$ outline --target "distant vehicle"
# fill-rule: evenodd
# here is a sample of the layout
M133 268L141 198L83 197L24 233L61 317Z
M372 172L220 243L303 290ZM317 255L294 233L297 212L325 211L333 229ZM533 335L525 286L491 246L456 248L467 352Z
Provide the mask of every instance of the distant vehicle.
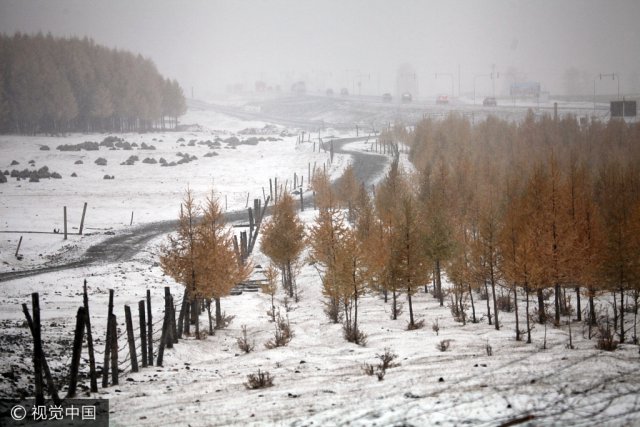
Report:
M382 96L383 103L384 102L391 102L392 100L392 95L389 93L384 93Z
M442 105L446 105L449 104L449 100L447 95L438 95L436 99L436 104Z
M341 96L348 96L349 94L348 89L346 88L342 88L340 92Z
M296 82L292 85L291 90L293 93L301 95L306 93L306 85L304 81L299 81L297 82Z
M483 106L497 106L497 103L496 98L492 97L486 97L483 101Z
M411 103L412 101L412 97L411 93L407 92L404 92L401 97L402 104L403 103Z
M326 91L326 96L333 96L334 94L333 90L330 88L329 87Z

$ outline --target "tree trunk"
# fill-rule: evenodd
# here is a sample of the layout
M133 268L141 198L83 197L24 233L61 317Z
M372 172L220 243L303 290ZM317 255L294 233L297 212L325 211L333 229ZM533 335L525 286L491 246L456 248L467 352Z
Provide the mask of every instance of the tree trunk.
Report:
M561 293L560 285L556 283L554 287L554 295L555 317L555 326L560 325L560 291Z
M410 323L409 321L410 328L413 328L414 324L414 319L413 314L412 303L411 290L410 285L407 289L407 296L409 307Z
M221 329L222 327L222 319L221 304L220 299L221 298L218 297L214 298L215 302L215 307L216 325L216 329Z
M581 288L577 287L575 288L576 294L576 307L577 321L581 321L582 319L581 306L581 300L580 289Z
M624 343L625 341L624 319L624 290L622 287L620 290L620 343Z
M488 321L489 325L492 325L492 320L490 304L488 290L488 285L486 279L484 282L486 295L487 297L486 301L487 307L487 311Z
M442 288L441 275L440 260L436 260L436 277L437 293L441 308L443 305L443 295Z
M530 344L531 342L531 329L530 325L529 308L529 288L527 284L525 282L526 307L526 314L527 334L527 343Z
M395 289L393 290L392 291L392 318L393 320L397 320L397 297Z
M491 282L492 294L494 310L495 323L494 324L496 330L500 330L498 315L497 301L495 289L495 280L493 276L493 271L491 274Z
M543 289L538 289L537 292L538 301L538 305L539 323L542 324L546 322L545 306L544 301Z
M477 323L477 322L474 303L472 289L470 283L469 286L469 291L472 309L472 321L473 323Z
M519 327L518 309L517 292L517 287L515 283L514 285L514 303L515 311L516 331L516 341L520 341L521 339Z

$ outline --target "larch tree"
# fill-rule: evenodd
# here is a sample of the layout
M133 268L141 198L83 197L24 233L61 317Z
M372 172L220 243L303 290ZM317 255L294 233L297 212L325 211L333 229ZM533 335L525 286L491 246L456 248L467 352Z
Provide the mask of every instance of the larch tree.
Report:
M294 298L297 294L295 288L294 265L299 258L304 248L304 225L298 216L295 207L295 203L290 194L284 193L279 199L273 209L272 217L263 227L262 238L261 243L262 251L273 262L280 267L283 286L290 298Z
M169 234L167 243L162 246L160 256L160 262L163 272L185 287L182 309L180 315L180 322L184 320L184 331L188 334L190 329L189 324L195 324L196 330L196 336L199 336L198 310L199 306L198 302L202 295L199 293L198 286L199 280L197 264L198 224L198 217L201 210L194 200L192 191L187 189L181 208L178 227L175 234ZM191 314L190 319L186 319L188 310Z
M216 328L222 328L221 298L229 295L233 287L249 277L252 267L250 263L244 263L239 260L234 249L232 233L226 224L223 213L217 200L212 193L207 199L203 212L203 217L197 229L198 235L198 243L196 247L196 266L200 280L197 287L200 295L208 300L208 308L212 298L215 303L215 316ZM210 334L214 333L211 324L211 314L209 309Z

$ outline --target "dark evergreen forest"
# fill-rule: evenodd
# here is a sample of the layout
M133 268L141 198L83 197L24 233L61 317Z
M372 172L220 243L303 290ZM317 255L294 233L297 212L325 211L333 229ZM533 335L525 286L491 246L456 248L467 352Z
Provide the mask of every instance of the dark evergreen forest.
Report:
M151 60L129 52L97 45L89 38L58 38L51 35L27 35L18 33L13 36L0 35L0 132L26 134L62 134L67 132L136 131L172 128L176 126L178 117L186 112L186 102L182 89L176 81L163 77Z

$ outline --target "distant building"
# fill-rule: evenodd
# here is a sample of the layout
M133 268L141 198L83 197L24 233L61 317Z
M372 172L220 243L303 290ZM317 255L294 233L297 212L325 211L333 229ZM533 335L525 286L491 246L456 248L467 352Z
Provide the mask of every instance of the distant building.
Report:
M400 66L397 71L396 82L396 93L401 94L408 93L415 97L418 95L418 80L416 72L412 65L405 63Z

